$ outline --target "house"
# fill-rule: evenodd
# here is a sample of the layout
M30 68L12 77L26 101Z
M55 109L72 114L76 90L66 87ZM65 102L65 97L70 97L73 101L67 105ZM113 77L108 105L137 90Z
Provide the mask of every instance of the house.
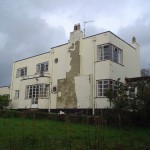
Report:
M110 107L107 99L105 96L105 89L108 89L110 87L115 88L115 82L119 77L121 82L125 83L125 78L131 78L140 76L139 46L136 42L135 38L132 39L132 43L129 44L111 32L109 31L87 37L83 37L83 33L80 28L80 24L76 24L74 28L73 32L70 33L70 37L68 43L51 48L49 52L38 55L13 62L12 81L10 91L10 96L12 101L11 108L14 109L39 109L51 111L81 111L88 110L93 112L94 115L95 110Z
M0 95L5 95L10 96L10 86L4 86L0 87Z

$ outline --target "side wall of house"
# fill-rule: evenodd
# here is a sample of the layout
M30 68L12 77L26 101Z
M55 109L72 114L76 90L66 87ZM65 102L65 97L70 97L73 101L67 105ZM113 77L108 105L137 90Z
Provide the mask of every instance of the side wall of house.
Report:
M25 93L26 95L26 87L29 85L43 84L47 84L50 85L51 83L51 74L52 70L51 66L52 66L50 61L50 53L46 53L41 55L40 55L29 58L19 61L15 62L13 65L12 81L11 88L11 93L12 105L13 109L22 109L31 108L31 99L27 99ZM42 75L41 77L37 72L37 64L41 63L43 62L48 62L48 71L44 72L44 76ZM45 99L39 99L38 108L44 109L48 109L49 107L49 98ZM17 69L21 68L25 68L23 67L27 67L27 76L17 77ZM17 98L15 97L16 91L17 89L19 92L19 97Z
M133 47L132 43L131 45L130 45L126 43L119 38L118 39L115 35L111 34L110 35L110 42L114 44L116 46L122 50L123 50L123 62L122 66L119 66L118 64L111 62L111 71L110 69L112 78L117 79L117 78L121 78L121 81L124 82L125 82L125 78L130 78L140 76L140 65L139 54L138 56L139 52L139 48L137 47Z
M99 108L104 108L109 107L109 103L106 97L97 97L97 81L99 80L103 80L107 79L116 80L120 79L121 82L125 83L125 78L127 77L131 77L140 76L139 49L137 45L133 47L132 48L133 44L131 45L130 45L110 32L106 32L106 33L101 34L91 37L83 39L82 42L80 52L81 61L80 74L83 75L91 75L93 81L92 86L90 94L91 99L91 103L95 103L90 107ZM108 44L106 43L110 43L122 50L123 54L123 63L121 64L115 62L110 60L98 61L97 58L98 53L97 52L97 45Z

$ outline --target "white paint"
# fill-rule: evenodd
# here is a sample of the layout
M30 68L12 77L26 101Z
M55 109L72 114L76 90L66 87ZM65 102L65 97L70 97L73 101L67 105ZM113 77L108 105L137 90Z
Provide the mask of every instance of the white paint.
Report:
M92 106L90 96L90 77L88 76L79 76L75 77L75 86L77 101L77 108L91 108Z
M58 92L58 97L61 97L61 92Z

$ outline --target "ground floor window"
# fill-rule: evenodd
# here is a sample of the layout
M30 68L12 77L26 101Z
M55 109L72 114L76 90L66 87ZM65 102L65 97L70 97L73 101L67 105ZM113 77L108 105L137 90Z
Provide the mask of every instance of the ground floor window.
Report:
M41 84L37 84L39 85L30 85L26 87L26 98L48 98L49 96L49 85Z
M116 81L110 79L107 79L103 80L98 80L97 83L97 97L104 97L105 96L105 92L107 89L111 89L115 90L117 86L117 85Z
M19 90L15 90L15 99L18 99L19 97Z

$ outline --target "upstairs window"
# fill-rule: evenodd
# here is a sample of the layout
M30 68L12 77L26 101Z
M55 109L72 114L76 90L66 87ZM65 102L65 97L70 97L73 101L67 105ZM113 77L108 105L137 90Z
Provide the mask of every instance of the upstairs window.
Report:
M27 67L23 67L25 68L21 68L17 69L17 77L26 76L27 74Z
M123 54L122 50L113 45L109 43L107 44L99 45L97 51L97 59L98 61L107 60L111 60L117 63L122 64L123 62Z
M48 71L48 62L45 62L37 64L37 73L42 73Z

